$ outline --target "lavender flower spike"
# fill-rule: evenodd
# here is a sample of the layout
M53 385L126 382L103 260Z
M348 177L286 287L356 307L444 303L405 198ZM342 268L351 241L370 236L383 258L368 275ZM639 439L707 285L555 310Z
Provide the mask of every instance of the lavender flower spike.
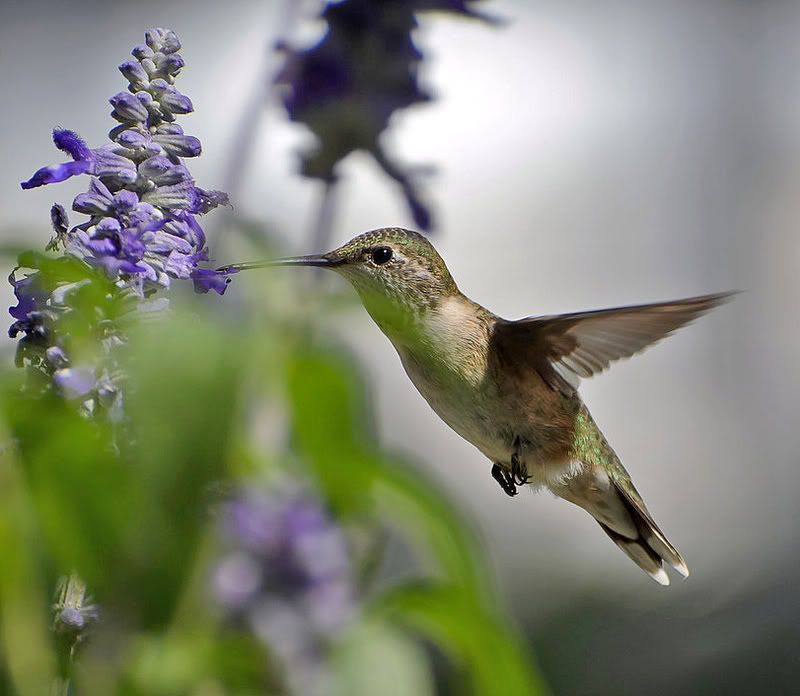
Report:
M75 197L72 210L89 215L90 219L67 234L67 252L91 265L104 268L110 278L133 289L141 298L160 288L169 287L172 278L193 278L198 292L225 292L225 274L199 268L199 263L207 258L204 235L190 229L198 224L194 218L228 202L224 193L199 188L180 158L200 155L201 147L198 139L188 135L174 122L177 116L194 111L191 100L176 89L174 83L184 63L179 54L180 42L172 30L154 29L146 32L146 44L133 49L133 59L120 64L120 71L129 81L128 91L111 96L112 117L121 124L110 131L111 143L91 150L75 132L61 129L54 130L53 139L57 147L71 156L73 161L40 169L21 186L26 189L58 182L79 174L92 175L88 192Z
M17 365L28 365L47 376L46 384L67 399L77 401L90 415L102 408L112 420L122 416L122 389L113 350L126 339L114 320L123 305L127 311L153 305L151 296L169 288L174 280L192 280L197 291L224 293L229 274L200 267L208 258L205 235L198 217L227 202L226 194L199 188L183 160L201 155L199 138L186 134L176 119L194 110L191 100L174 86L184 64L177 35L169 29L153 29L146 32L144 44L134 47L131 58L118 66L129 85L110 99L115 124L109 134L110 141L94 149L72 130L55 129L52 141L71 161L39 169L21 187L25 189L56 183L84 173L90 177L87 190L74 198L71 209L85 217L71 228L64 208L55 204L50 213L55 234L46 249L64 252L59 260L29 253L19 265L40 270L24 276L17 269L9 276L18 303L9 310L14 320L9 330L11 338L23 334L17 349ZM71 335L77 298L87 296L82 288L103 281L112 289L102 293L112 309L94 306L84 313L88 335L98 335L101 349L97 364L73 353ZM62 320L73 312L72 322Z

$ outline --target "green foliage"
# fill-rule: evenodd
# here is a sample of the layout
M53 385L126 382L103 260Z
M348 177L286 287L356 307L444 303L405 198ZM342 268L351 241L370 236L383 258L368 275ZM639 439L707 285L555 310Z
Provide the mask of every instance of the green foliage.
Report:
M358 619L331 648L329 661L340 693L352 695L423 696L436 693L426 644L447 656L459 694L540 694L536 672L513 628L499 610L473 533L458 511L418 467L382 450L374 433L364 383L353 360L302 325L272 321L262 330L243 330L206 311L176 312L131 329L128 362L127 421L120 425L88 420L70 403L54 394L21 393L19 375L9 366L2 374L0 486L0 671L12 694L43 694L57 674L56 643L52 638L50 608L58 576L76 570L86 582L102 617L87 640L77 647L72 687L75 694L282 694L280 668L249 633L223 623L210 598L208 578L218 545L212 528L219 492L281 470L310 479L342 523L378 540L363 553L382 547L378 534L387 527L414 550L417 565L413 583L387 578L388 591L366 591ZM257 414L266 402L273 419L287 421L289 446L279 434L265 444ZM97 297L88 297L84 306L96 306ZM379 556L360 560L379 565Z

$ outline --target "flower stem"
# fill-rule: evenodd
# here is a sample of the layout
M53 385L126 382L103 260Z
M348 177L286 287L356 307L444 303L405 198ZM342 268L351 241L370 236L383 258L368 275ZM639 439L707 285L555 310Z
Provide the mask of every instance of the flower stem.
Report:
M315 249L315 253L324 253L328 251L331 241L336 203L336 187L337 183L335 179L324 180L324 186L317 210L317 215L311 235L311 249Z
M278 12L277 28L264 60L264 67L257 78L250 97L242 111L235 129L223 177L224 189L233 201L239 200L243 181L249 165L263 116L269 109L273 97L275 81L280 71L276 66L275 49L289 36L300 14L304 3L296 0L287 0ZM212 257L220 254L220 245L225 244L227 236L214 234L212 238L217 248L213 249ZM215 224L218 226L226 223L218 219ZM230 217L230 213L220 217Z

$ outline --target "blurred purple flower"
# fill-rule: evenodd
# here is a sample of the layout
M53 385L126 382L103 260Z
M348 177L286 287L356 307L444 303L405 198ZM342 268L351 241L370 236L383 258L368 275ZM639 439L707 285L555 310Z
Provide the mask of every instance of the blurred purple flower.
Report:
M74 573L60 579L56 592L56 600L52 608L54 609L53 627L57 634L70 638L70 643L74 646L84 638L88 630L99 618L99 610L87 594L85 583Z
M229 618L247 627L279 658L286 672L286 679L292 693L308 695L323 693L324 646L347 626L355 615L355 597L350 554L342 531L311 492L295 484L286 483L268 490L249 489L224 505L220 517L220 531L227 550L214 569L212 584L214 596Z
M316 45L301 50L280 45L287 57L276 82L285 87L283 101L290 119L304 124L314 133L317 141L313 149L302 154L302 174L331 182L336 178L336 165L352 152L360 149L370 152L386 173L399 184L416 225L426 232L433 227L431 214L418 189L418 175L429 168L416 169L398 164L388 156L380 140L394 113L399 110L432 99L418 84L418 68L424 56L414 43L412 33L417 26L416 12L431 10L445 11L473 18L491 19L471 9L474 3L463 0L345 0L326 3L321 15L328 28Z

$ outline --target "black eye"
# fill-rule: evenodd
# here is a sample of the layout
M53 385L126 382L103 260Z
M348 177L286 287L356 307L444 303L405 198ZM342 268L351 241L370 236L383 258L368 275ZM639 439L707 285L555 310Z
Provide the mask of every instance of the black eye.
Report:
M381 265L386 263L391 260L393 256L393 252L390 247L383 246L372 249L371 258L376 265Z

